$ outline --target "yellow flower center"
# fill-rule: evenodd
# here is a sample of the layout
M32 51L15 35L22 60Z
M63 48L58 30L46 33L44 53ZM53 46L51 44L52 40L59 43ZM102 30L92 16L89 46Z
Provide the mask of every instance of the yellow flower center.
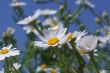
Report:
M42 70L46 68L48 66L46 64L42 64L40 67Z
M53 45L59 42L59 39L56 37L54 37L48 40L48 45Z
M0 54L6 54L10 51L8 49L4 49L0 51Z
M67 41L71 40L73 38L73 34L71 33L69 33L66 40Z
M51 72L52 73L57 73L56 69L52 69Z

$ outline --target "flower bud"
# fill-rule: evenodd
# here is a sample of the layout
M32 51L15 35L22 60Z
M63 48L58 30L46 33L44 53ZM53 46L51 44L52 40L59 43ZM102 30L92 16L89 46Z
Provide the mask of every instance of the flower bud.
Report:
M68 18L72 18L72 15L70 14L69 13Z
M80 26L79 26L81 31L85 29L85 25L82 23L81 22Z
M62 5L59 7L59 11L64 12L64 8L65 9L64 5Z
M105 11L103 11L102 16L103 17L106 19L109 17L108 13Z
M95 33L97 35L101 34L100 33L100 30L98 28Z
M99 17L97 17L96 16L95 21L97 24L101 24L101 21Z
M6 32L3 33L4 38L6 36L10 36L14 34L15 31L16 30L10 27L8 27Z

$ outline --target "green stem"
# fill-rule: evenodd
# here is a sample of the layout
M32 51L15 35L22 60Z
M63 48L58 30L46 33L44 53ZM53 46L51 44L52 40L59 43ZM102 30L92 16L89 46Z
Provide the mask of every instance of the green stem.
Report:
M77 72L79 73L83 73L84 63L83 59L79 52L78 51L75 47L75 45L72 41L70 42L72 45L71 44L72 48L72 49L74 53L79 64L78 69L77 67Z
M81 8L82 10L82 5L79 5L77 9L73 12L72 16L72 20L71 18L70 23L74 21L78 16L80 13Z
M90 52L89 54L92 62L94 63L95 68L97 72L98 73L100 73L96 62L94 56L93 52Z
M15 69L15 68L8 58L5 59L5 64L4 68L6 73L21 73L19 71Z
M68 72L71 73L76 73L75 69L71 67L67 59L63 53L62 55L58 47L55 47L54 50L55 53L59 58L60 63L65 67L66 67Z

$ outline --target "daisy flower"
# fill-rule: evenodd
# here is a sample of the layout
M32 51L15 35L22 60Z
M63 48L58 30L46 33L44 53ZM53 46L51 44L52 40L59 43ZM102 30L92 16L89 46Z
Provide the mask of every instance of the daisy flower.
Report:
M92 8L94 8L96 6L88 1L90 0L77 0L76 3L78 5L83 4L88 6Z
M86 36L82 38L76 43L76 47L78 50L80 54L82 54L92 51L96 48L98 40L99 39L95 36L89 35L91 36Z
M53 15L57 13L57 10L44 9L44 10L39 9L34 12L36 13L40 13L40 15Z
M98 37L98 41L101 43L107 43L110 38L106 36L102 37Z
M38 18L33 16L29 16L27 17L23 20L18 21L17 24L23 25L28 24L36 24L36 18Z
M0 50L0 60L4 60L6 57L15 56L20 54L19 50L16 50L16 48L11 49L12 45L8 45L10 46L4 47Z
M21 7L26 5L26 3L24 2L18 2L17 0L13 0L11 4L10 5L10 6L15 7Z
M110 39L108 36L103 36L105 37L98 37L99 45L100 49L101 48L107 47L106 46Z
M43 72L50 73L60 73L60 69L58 68L47 68L43 70L45 71Z
M34 16L29 16L24 19L17 22L17 24L23 24L21 25L30 24L36 24L36 20L39 16L44 15L51 15L56 13L56 10L51 10L45 9L47 10L43 10L37 9L39 10L35 11L36 12L32 15ZM49 13L49 11L50 11L50 12Z
M63 29L59 29L56 33L55 31L51 29L45 30L43 32L44 37L39 34L40 35L36 35L42 40L40 41L35 41L35 45L41 47L45 47L54 46L52 47L59 45L59 44L63 44L65 40L64 38L67 28L61 28Z
M26 24L37 24L35 23L40 22L35 20L41 15L39 14L41 13L37 12L35 13L31 16L29 16L24 19L17 22L17 24L25 25Z
M67 42L71 41L72 39L76 38L75 42L78 42L83 36L87 34L86 30L82 31L81 33L81 31L77 32L79 31L76 31L72 33L71 32L67 34L66 39Z
M60 73L60 69L58 68L48 68L46 64L41 64L43 65L38 66L36 70L37 73L42 71L46 73Z
M38 72L42 71L47 68L47 65L45 64L41 64L41 65L37 67L36 72Z
M51 29L55 31L56 32L58 32L58 30L63 29L64 29L63 24L59 24L55 26L53 26L50 28L47 29Z
M22 28L24 29L22 30L25 30L27 34L31 33L31 32L35 33L33 32L38 31L32 26L26 26Z
M107 70L103 70L105 69L101 70L100 69L100 73L108 73Z
M42 24L45 26L50 25L51 26L55 26L57 24L58 25L63 23L59 21L57 17L53 17L55 18L48 18L45 20L44 21Z
M110 30L110 26L105 25L104 27L100 29L100 32L104 35L109 35Z

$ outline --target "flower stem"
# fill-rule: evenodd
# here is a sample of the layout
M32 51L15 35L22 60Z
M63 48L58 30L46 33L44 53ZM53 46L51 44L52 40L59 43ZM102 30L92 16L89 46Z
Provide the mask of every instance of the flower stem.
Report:
M5 59L5 63L4 70L5 68L5 73L21 73L19 71L15 69L15 68L8 58Z
M94 56L93 52L90 52L89 54L92 62L93 62L97 73L100 73L96 62Z
M73 12L72 17L70 21L70 23L74 21L78 16L79 15L82 8L82 5L79 5L75 11Z
M66 68L65 70L70 73L76 73L75 69L71 67L71 63L70 65L67 59L64 54L61 53L58 47L55 47L54 50L55 53L59 58L60 63Z
M79 73L83 73L84 63L83 59L79 52L78 51L75 47L75 43L74 45L73 41L69 42L71 43L72 49L74 53L74 55L75 55L77 60L79 64L78 69L77 67L77 72Z

